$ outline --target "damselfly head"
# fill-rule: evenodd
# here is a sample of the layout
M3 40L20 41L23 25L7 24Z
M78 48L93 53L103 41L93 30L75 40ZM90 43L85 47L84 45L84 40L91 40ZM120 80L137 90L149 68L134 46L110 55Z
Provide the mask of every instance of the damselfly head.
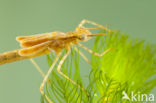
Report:
M78 39L81 41L86 41L90 39L91 38L87 35L90 35L92 33L90 31L83 27L78 27L76 28L76 32L78 35Z
M106 35L106 33L98 34L93 34L88 30L92 30L90 28L78 27L77 26L76 31L77 35L79 40L82 41L86 41L90 39L91 37L95 36Z

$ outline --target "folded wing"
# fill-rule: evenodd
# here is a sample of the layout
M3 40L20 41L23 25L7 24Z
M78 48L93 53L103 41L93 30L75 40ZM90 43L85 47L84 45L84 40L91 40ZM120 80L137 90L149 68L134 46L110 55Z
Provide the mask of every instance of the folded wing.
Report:
M16 38L17 41L20 42L20 46L24 48L27 47L31 47L35 45L43 43L52 39L56 36L53 34L55 32L52 33L48 33L35 35L29 36L21 36Z
M49 45L51 42L52 41L48 41L46 42L45 42L35 45L31 47L25 48L19 50L19 55L24 56L32 56L42 52L43 50L44 52L46 48L47 49Z

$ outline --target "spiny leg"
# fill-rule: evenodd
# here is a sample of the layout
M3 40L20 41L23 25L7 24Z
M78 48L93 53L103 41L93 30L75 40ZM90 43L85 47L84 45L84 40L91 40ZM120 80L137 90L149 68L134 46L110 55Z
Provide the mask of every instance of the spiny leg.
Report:
M67 57L70 53L70 47L67 51L67 52L63 57L60 62L57 68L58 73L65 78L78 87L88 95L86 96L89 96L84 88L83 88L78 84L67 76L63 73L61 71L61 67L63 63Z
M51 73L59 58L61 54L62 53L58 53L57 56L51 66L44 78L42 83L40 87L40 91L43 96L45 96L46 100L50 103L53 103L47 95L45 94L43 89L45 84L48 79L48 78Z
M39 70L39 72L43 78L45 75L41 69L36 62L32 59L30 59L30 60L35 67L38 72Z
M93 51L83 45L79 43L77 45L81 47L90 53L96 56L101 57L102 56L111 50L111 48L108 49L100 54Z
M81 21L79 25L79 27L81 27L86 23L94 25L100 28L102 28L108 32L114 32L112 31L106 27L103 26L92 21L86 20L85 19Z
M31 63L35 66L36 70L40 73L43 78L44 78L45 75L42 70L39 66L35 61L36 60L30 59ZM50 84L50 81L48 79L48 84Z
M80 54L87 63L90 64L90 62L86 56L79 50L78 49L77 47L73 47L75 50L76 51Z

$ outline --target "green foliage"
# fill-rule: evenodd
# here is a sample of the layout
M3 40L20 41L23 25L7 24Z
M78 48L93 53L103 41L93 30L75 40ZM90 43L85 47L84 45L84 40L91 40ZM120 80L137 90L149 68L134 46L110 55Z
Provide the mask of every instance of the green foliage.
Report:
M143 41L131 39L125 34L119 33L112 33L105 36L100 36L96 37L93 47L93 51L98 52L102 52L109 48L113 49L102 57L97 57L91 54L91 65L92 69L88 75L89 83L86 83L81 76L79 72L79 54L72 50L70 55L64 63L62 67L62 72L64 73L83 87L87 91L88 97L81 89L74 85L70 82L62 77L57 73L55 68L54 70L49 78L50 82L50 85L47 84L45 89L46 93L51 99L55 103L109 103L108 100L112 103L131 103L130 101L122 100L122 94L124 90L129 96L131 92L139 93L137 92L144 93L149 93L156 85L156 78L152 77L156 75L156 48L148 44ZM49 66L50 66L55 57L52 53L51 55L47 55L48 62ZM42 103L46 102L42 96ZM64 51L63 55L66 52Z

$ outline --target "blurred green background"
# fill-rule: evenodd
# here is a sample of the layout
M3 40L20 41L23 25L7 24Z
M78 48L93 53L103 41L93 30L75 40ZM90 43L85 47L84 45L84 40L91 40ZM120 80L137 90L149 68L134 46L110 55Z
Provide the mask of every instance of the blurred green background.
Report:
M156 0L0 0L0 53L7 51L19 48L19 44L16 41L14 37L24 35L30 35L38 33L42 33L54 31L61 31L65 32L69 31L73 31L82 19L86 19L94 21L103 25L111 24L110 28L119 30L126 33L132 37L137 38L145 39L148 43L156 44L156 14L155 12L156 8L155 3L156 5ZM39 73L35 70L33 65L31 64L29 60L26 60L17 62L0 66L0 103L40 103L40 94L39 89L42 79ZM46 62L46 56L42 56L35 59L43 70L45 73L48 69L48 66ZM88 73L90 66L86 65L86 63L82 62L81 67L85 73ZM87 46L92 47L92 43L86 43ZM151 92L156 94L156 89Z

